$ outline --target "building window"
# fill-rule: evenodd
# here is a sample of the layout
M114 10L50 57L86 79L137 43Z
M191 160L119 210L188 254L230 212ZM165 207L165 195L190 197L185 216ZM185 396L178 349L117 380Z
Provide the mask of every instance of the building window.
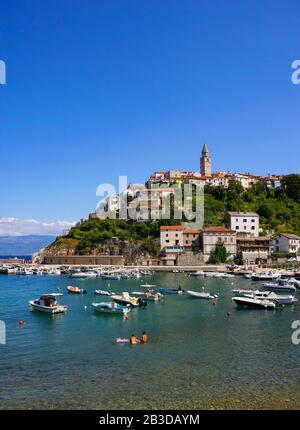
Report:
M239 230L239 226L236 226L236 230Z
M254 230L255 230L255 226L252 226L251 229Z
M166 243L169 243L171 241L167 240L166 239Z
M255 219L252 219L251 222L255 222Z
M169 237L168 233L167 235L166 233L166 237Z
M244 224L246 221L247 223L247 219L243 219Z

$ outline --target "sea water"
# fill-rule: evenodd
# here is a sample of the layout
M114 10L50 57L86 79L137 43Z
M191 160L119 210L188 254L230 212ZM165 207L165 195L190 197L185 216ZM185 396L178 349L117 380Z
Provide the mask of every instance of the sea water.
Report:
M6 345L0 345L0 367L1 371L0 408L74 408L108 409L207 408L211 409L232 408L300 408L300 347L292 344L292 322L300 318L300 302L275 311L238 308L231 300L233 288L249 288L251 281L237 277L224 280L190 277L186 274L167 273L142 278L116 281L107 281L99 279L71 279L66 276L24 276L0 275L0 319L6 324ZM121 316L104 315L93 310L91 302L109 301L108 297L94 296L94 289L110 289L116 292L141 290L140 285L146 282L169 288L177 288L180 284L184 290L191 289L200 292L204 286L205 291L220 295L215 305L209 300L194 299L187 296L166 295L163 302L149 302L146 308L131 309L128 321ZM64 293L59 302L68 306L68 314L50 315L28 309L28 300L37 298L43 293L59 291ZM149 335L149 344L132 345L115 343L117 337L130 337L131 333L139 337L145 329ZM84 295L72 295L65 290L68 285L78 286L88 292Z

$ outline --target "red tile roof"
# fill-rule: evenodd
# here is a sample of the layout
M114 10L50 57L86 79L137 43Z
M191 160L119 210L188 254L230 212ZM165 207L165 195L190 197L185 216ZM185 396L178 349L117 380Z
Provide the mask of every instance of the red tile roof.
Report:
M236 232L232 230L223 226L210 226L201 231L206 232L218 232L223 233L221 232L228 233Z
M175 230L185 230L185 227L180 225L178 226L161 226L160 229L162 231L173 230L177 231Z

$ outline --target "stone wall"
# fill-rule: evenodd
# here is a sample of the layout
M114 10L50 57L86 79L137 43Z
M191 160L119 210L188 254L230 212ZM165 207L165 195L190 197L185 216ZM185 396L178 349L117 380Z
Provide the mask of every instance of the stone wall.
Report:
M179 255L178 254L176 265L183 266L195 266L204 264L203 253L198 252L200 253L187 252L187 251L183 253Z
M123 256L112 256L108 255L94 256L80 256L45 256L43 259L43 264L60 265L124 265L124 260Z

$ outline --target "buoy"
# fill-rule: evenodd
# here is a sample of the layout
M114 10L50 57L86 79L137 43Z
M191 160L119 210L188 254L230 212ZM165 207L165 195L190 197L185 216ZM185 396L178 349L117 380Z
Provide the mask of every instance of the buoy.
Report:
M216 300L213 300L212 303L212 305L216 305L217 304Z
M21 328L22 325L23 327L24 321L20 320L19 319L18 324Z
M126 320L130 320L129 319L128 315L124 315L124 319Z

